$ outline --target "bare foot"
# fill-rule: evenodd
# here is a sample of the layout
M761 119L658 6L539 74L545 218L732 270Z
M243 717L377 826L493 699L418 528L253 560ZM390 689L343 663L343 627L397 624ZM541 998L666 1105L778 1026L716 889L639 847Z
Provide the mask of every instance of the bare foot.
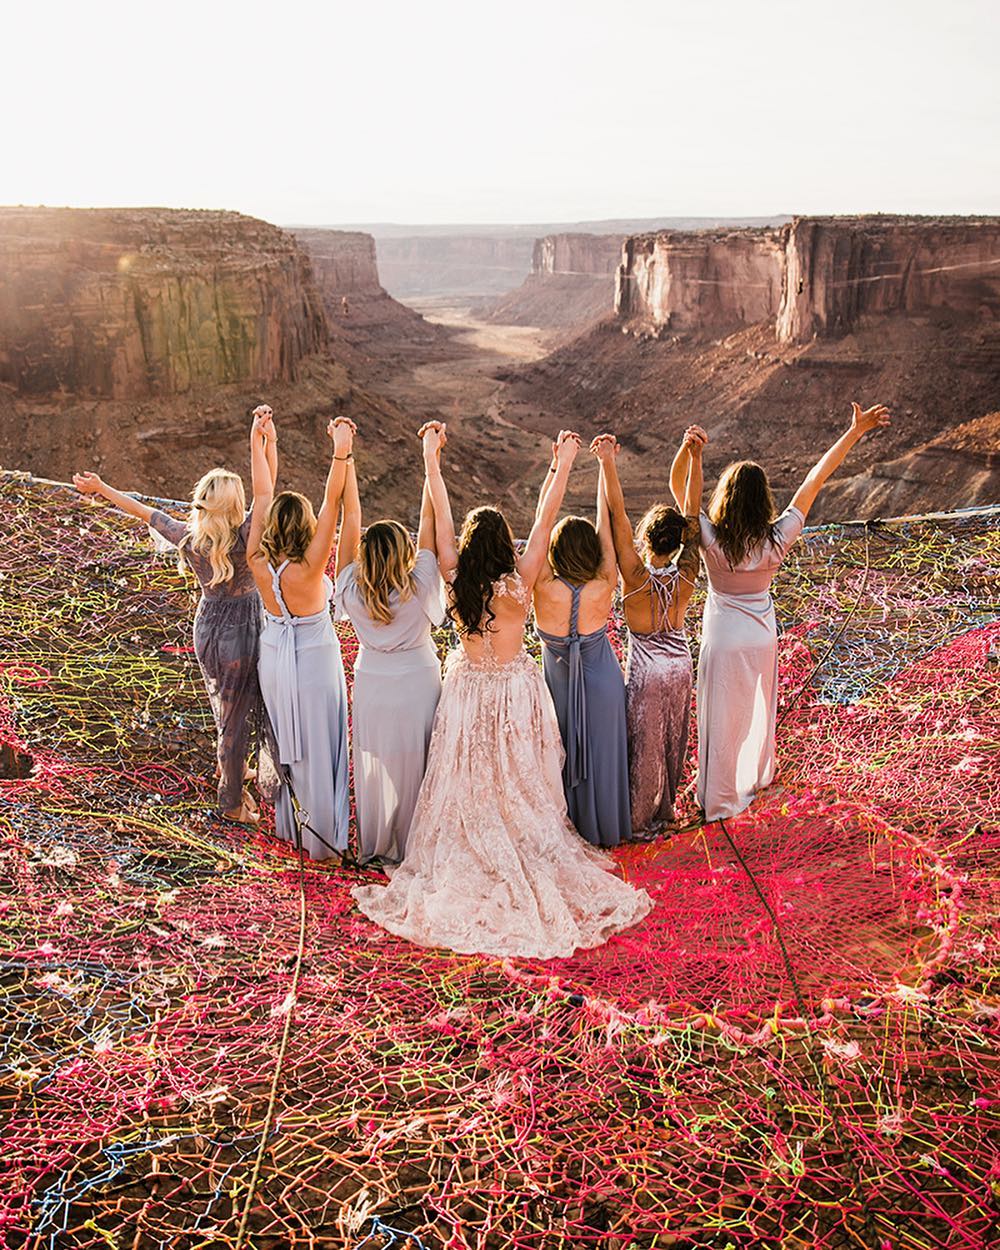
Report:
M258 825L260 817L256 807L252 803L248 804L245 798L238 808L224 812L224 817L237 823L253 826Z

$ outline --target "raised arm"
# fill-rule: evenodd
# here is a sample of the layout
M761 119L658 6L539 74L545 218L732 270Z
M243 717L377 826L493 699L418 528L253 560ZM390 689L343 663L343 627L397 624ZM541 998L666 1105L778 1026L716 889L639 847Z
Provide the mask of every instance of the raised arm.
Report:
M156 509L127 494L121 492L105 483L95 472L85 472L78 474L74 474L72 479L75 489L82 494L100 496L122 512L148 523Z
M437 550L435 532L435 514L429 485L425 477L422 489L421 507L417 540L417 550L430 550L436 554Z
M350 419L341 417L328 423L327 432L333 441L333 451L322 503L317 519L316 530L303 558L302 562L310 573L320 576L325 572L334 543L338 516L347 478L347 467L353 456L353 439L357 428Z
M618 565L627 590L637 587L645 579L645 570L635 548L633 530L627 512L617 467L618 446L613 434L600 435L592 442L591 449L600 462L602 488L605 495L610 520L613 545Z
M681 443L671 465L669 482L671 494L677 508L683 511L687 478L689 473L691 449L686 436Z
M419 432L423 445L426 489L430 496L434 515L434 528L439 568L443 577L448 578L457 566L458 555L454 524L449 497L441 470L440 453L446 441L446 426L443 422L427 422Z
M357 480L355 460L351 459L347 463L347 472L344 490L342 520L337 544L336 567L337 574L356 560L362 527L362 511Z
M253 498L250 529L247 541L247 559L256 559L260 550L260 539L263 532L265 518L274 495L274 480L271 475L267 457L267 433L264 427L266 421L270 422L270 409L266 414L260 408L254 412L250 435L250 455Z
M552 443L551 456L548 472L543 480L540 488L536 507L535 520L537 521L542 511L547 493L552 485L557 468L557 451L559 443L568 431L560 430L556 440Z
M825 483L841 464L851 449L868 431L888 426L890 422L889 409L882 404L863 411L857 403L852 403L852 422L849 428L824 454L809 472L792 499L792 506L798 508L805 518Z
M534 585L546 560L550 536L563 501L570 471L580 446L579 436L572 432L563 432L556 450L556 472L548 475L553 478L544 495L541 508L530 533L523 554L517 562L518 571L524 582L530 587Z
M678 506L686 517L698 516L701 510L704 480L703 475L703 450L708 441L707 433L700 426L690 426L686 432L684 444L688 449L688 467L683 498Z
M596 506L596 528L600 542L602 554L601 576L614 587L618 580L618 566L615 546L612 533L612 526L603 478L603 469L599 465Z

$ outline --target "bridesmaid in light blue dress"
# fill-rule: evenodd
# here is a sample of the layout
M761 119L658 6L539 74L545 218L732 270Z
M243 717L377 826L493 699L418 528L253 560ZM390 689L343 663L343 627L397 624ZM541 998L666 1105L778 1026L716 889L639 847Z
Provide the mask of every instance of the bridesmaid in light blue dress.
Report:
M251 457L255 494L247 556L264 605L264 624L260 638L259 680L274 737L282 774L274 808L277 836L302 847L310 859L339 859L347 849L350 812L346 685L340 648L329 609L333 586L326 572L335 539L336 522L352 452L354 426L344 418L327 426L335 449L318 518L306 497L286 490L273 497L265 482L264 441L271 417L256 417L251 435Z

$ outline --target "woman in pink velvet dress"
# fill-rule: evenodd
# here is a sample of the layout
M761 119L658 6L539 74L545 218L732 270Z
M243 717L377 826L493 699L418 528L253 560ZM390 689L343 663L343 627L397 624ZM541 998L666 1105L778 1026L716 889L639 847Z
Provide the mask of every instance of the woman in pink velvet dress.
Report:
M524 624L580 440L570 432L560 435L552 483L522 555L518 558L508 523L495 508L478 508L468 514L458 543L439 462L445 427L433 422L424 432L425 467L434 508L439 560L461 646L450 656L429 750L428 766L407 838L404 861L390 871L390 884L359 887L352 891L362 911L381 926L422 946L502 956L560 957L597 945L640 920L653 906L649 897L614 875L614 862L584 842L569 823L562 782L563 750L555 711L540 670L524 649Z

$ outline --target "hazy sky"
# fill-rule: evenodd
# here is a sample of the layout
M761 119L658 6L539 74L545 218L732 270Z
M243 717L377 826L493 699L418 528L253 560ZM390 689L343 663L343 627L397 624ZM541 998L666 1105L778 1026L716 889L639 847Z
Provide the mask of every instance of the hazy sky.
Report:
M608 217L887 211L1000 214L1000 2L996 0L604 0L470 0L242 1L0 0L5 115L0 153L0 204L145 205L234 208L278 222L553 222Z

